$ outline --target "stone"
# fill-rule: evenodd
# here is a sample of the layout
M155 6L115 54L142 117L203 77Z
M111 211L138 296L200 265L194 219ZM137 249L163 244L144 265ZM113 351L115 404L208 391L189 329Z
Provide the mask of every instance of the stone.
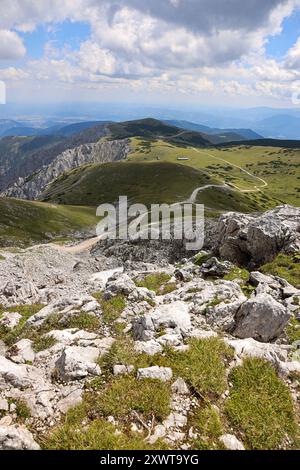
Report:
M0 427L3 426L9 426L13 423L13 419L12 416L8 415L3 416L0 420Z
M162 328L167 328L174 329L174 333L186 334L191 328L191 320L188 307L186 303L181 301L176 301L169 304L163 304L154 309L154 311L150 314L146 314L133 322L133 332L135 339L147 341L152 338L150 333Z
M179 346L181 343L182 339L181 335L175 334L164 334L156 339L156 342L160 345L164 347L169 346Z
M229 434L223 434L219 439L224 445L226 449L231 450L245 450L243 443L236 438L236 436Z
M62 398L58 401L56 406L59 411L63 413L66 413L69 409L74 407L82 402L82 398L83 390L80 388L73 388L65 387L62 391Z
M40 447L35 441L32 434L23 426L15 425L10 426L0 426L0 450L40 450Z
M292 374L300 375L300 361L298 360L293 360L295 361L290 361L286 362L280 361L277 362L277 367L278 373L281 377L286 378L287 378Z
M9 404L7 400L3 398L0 397L0 411L9 411Z
M20 363L33 362L35 358L35 353L32 347L33 342L31 340L27 339L23 339L14 344L14 345L10 354L10 358L13 362L18 363Z
M134 348L136 352L140 353L144 353L148 355L152 356L158 353L162 353L163 349L162 345L157 341L153 339L149 341L136 341L134 345Z
M254 357L263 359L268 361L275 365L276 365L281 361L286 361L288 357L288 349L278 345L271 343L264 343L256 341L252 338L243 339L239 339L231 340L233 339L224 338L224 340L229 346L233 347L237 356L241 358L250 357Z
M247 299L245 296L241 296L239 300L236 300L232 302L227 302L225 301L221 302L217 305L210 307L206 308L206 318L208 323L225 331L230 331L234 328L236 321L236 315L238 311L241 306Z
M166 429L173 428L182 428L186 426L187 424L187 416L180 413L174 412L172 412L163 422L163 424Z
M1 317L0 321L0 325L1 325L10 330L14 329L19 323L22 317L18 312L4 312Z
M100 290L105 288L106 285L109 279L113 276L119 273L123 273L124 269L123 267L119 267L117 268L103 271L95 273L90 277L89 282L92 284L97 284L97 285Z
M160 424L155 426L153 434L148 438L148 442L152 445L155 444L158 439L162 439L166 434L166 429L162 424L161 426Z
M233 335L242 338L247 338L251 337L263 342L268 342L278 337L283 331L289 320L291 315L285 307L274 299L271 295L265 294L267 295L258 295L242 304L236 316L236 323L233 331Z
M233 267L232 263L228 261L219 261L216 257L212 257L201 265L200 268L200 272L205 276L219 277L223 277L231 271Z
M267 263L273 260L278 253L282 251L289 252L296 252L300 250L300 235L298 230L300 222L300 208L287 205L283 205L257 216L235 213L226 213L220 217L216 231L219 235L217 242L217 251L221 257L237 264L246 265L250 263L257 266Z
M81 310L86 313L93 312L100 308L100 307L99 303L95 300L93 301L91 301L84 305Z
M192 332L189 332L188 337L193 338L201 339L205 339L214 337L218 337L218 335L215 331L211 330L197 329L197 328L190 331Z
M134 366L132 365L114 365L113 369L113 373L115 376L122 375L126 375L132 373L134 370Z
M104 297L105 299L109 299L119 294L123 294L123 295L127 296L133 291L136 289L136 286L132 279L126 274L120 274L122 275L117 275L109 279L106 285L106 287L104 293Z
M60 357L56 363L56 367L62 380L66 381L75 380L81 379L89 375L101 375L101 370L99 366L95 362L99 356L99 349L92 347L88 347L70 346L65 349Z
M16 364L8 359L0 355L0 376L4 381L5 383L10 384L14 387L19 388L26 388L32 386L38 382L42 380L42 374L40 370L32 366L27 365L23 364Z
M154 379L159 380L165 382L171 380L173 375L172 370L171 368L167 367L152 366L152 367L138 369L137 374L137 378L140 379Z
M189 395L189 389L185 381L180 377L172 384L171 389L174 394L181 395Z

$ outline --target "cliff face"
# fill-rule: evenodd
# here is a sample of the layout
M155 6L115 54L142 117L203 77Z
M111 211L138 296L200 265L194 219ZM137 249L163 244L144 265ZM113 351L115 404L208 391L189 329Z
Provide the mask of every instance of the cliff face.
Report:
M38 199L41 194L52 181L65 172L86 164L93 163L106 163L121 160L126 158L130 149L130 143L127 138L122 140L108 141L98 141L100 142L81 145L75 148L66 150L60 154L49 164L44 166L27 178L20 177L17 182L8 188L3 194L5 197L13 197L32 200Z

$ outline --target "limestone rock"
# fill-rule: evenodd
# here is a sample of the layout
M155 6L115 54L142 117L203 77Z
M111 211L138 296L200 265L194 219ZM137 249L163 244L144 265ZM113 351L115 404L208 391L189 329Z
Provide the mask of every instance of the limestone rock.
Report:
M19 323L22 317L18 312L4 312L1 317L0 321L0 325L1 325L10 330L14 329Z
M63 352L61 356L56 363L56 366L60 376L64 381L76 380L81 379L89 375L100 375L101 371L100 367L95 362L99 356L99 349L92 347L87 347L71 346L66 348Z
M236 436L229 434L224 434L219 438L220 440L228 450L236 450L240 451L241 450L245 450L243 443L236 438Z
M36 443L32 435L25 427L17 425L10 426L0 426L0 450L40 450L40 446Z
M138 369L137 374L137 378L140 379L154 379L159 380L165 382L171 380L172 376L173 376L172 369L167 367L152 366L152 367Z
M258 295L255 297L242 304L236 316L236 323L233 332L234 336L241 338L249 338L251 337L260 341L268 342L280 335L288 322L290 317L290 314L286 308L272 297L267 294L265 295Z

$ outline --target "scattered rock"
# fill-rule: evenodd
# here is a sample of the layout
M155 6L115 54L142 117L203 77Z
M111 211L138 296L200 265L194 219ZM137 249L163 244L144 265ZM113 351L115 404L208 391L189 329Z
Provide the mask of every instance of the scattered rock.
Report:
M9 353L9 356L12 361L16 363L24 363L33 362L35 358L35 353L32 347L33 342L31 340L27 339L23 339L19 341L12 347L12 348Z
M19 323L22 317L18 312L4 312L1 317L0 321L0 325L1 325L10 330L14 329Z
M134 370L134 366L130 365L129 366L125 365L115 365L113 368L113 373L115 376L122 375L127 375L133 372Z
M40 450L40 446L36 443L32 435L25 427L17 425L11 426L0 426L0 450Z
M63 352L61 356L56 363L56 367L62 380L66 381L75 380L81 379L89 375L101 375L101 370L99 366L95 362L99 356L99 350L94 347L87 347L71 346L66 348Z
M172 370L171 368L167 367L152 366L152 367L138 369L137 374L137 378L140 379L154 379L159 380L165 382L171 380L173 375Z
M236 438L236 436L229 434L224 434L219 438L220 440L228 450L245 450L243 443Z
M282 333L290 318L290 314L286 308L272 297L267 294L265 295L258 295L242 304L236 315L236 323L232 333L239 338L247 338L251 337L260 341L267 342L276 338Z

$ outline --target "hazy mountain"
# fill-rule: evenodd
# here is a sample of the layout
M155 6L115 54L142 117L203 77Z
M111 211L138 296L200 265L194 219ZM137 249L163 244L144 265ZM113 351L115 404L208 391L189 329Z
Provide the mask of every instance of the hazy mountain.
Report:
M282 139L300 139L300 117L291 116L291 115L282 114L280 115L272 116L260 121L256 124L255 129L262 133L264 136Z
M246 140L259 139L263 136L259 134L250 129L244 129L240 128L234 129L229 129L211 128L211 127L195 123L188 121L180 120L167 120L166 123L185 129L192 130L198 132L203 132L207 134L212 135L219 136L220 140L224 139L222 140L234 141L248 139Z
M9 129L15 128L20 126L20 123L16 121L8 119L0 119L0 137Z

